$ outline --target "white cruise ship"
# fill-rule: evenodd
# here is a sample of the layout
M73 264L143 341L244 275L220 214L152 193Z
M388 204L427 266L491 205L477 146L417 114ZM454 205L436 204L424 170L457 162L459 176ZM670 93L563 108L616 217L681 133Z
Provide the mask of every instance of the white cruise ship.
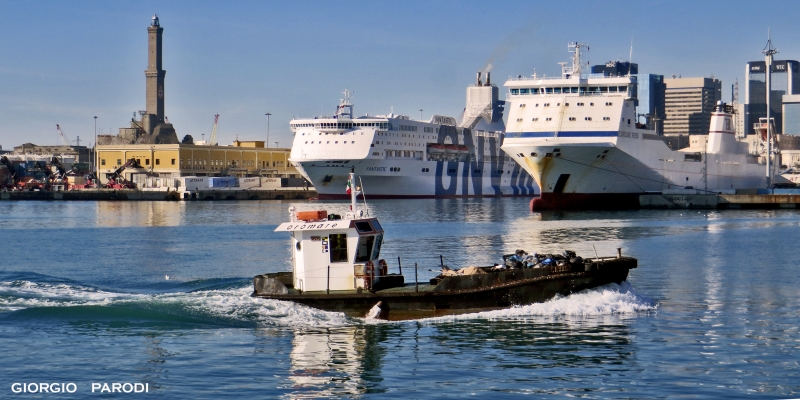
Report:
M574 52L572 67L562 64L562 74L558 77L539 76L510 78L504 85L509 88L507 101L509 112L506 136L502 149L534 177L541 192L540 197L531 201L531 209L565 209L638 208L638 195L649 192L662 192L677 189L694 189L699 193L730 192L742 188L760 188L766 186L766 166L758 162L758 156L750 153L746 143L736 141L731 107L719 104L712 116L708 142L673 151L660 135L636 122L635 99L631 96L635 76L608 76L583 74L581 68L581 44L573 43L568 46Z
M414 120L407 116L395 114L355 117L349 91L345 91L345 98L341 100L334 116L291 120L291 126L294 136L290 159L304 177L313 184L321 199L349 199L346 191L349 172L353 169L361 181L352 183L363 188L367 198L441 198L495 196L532 196L535 192L535 184L531 176L501 150L504 138L503 101L498 100L498 88L491 84L488 73L484 84L479 73L476 85L467 88L467 106L459 124L455 118L434 115L429 121Z

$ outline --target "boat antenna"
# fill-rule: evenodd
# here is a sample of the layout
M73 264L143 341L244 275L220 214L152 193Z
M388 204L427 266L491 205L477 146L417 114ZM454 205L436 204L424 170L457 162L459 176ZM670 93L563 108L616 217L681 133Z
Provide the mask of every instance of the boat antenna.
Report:
M364 191L363 188L363 183L360 176L359 175L360 192L361 192L364 203L365 211L367 217L369 217L369 210L367 206L366 196Z

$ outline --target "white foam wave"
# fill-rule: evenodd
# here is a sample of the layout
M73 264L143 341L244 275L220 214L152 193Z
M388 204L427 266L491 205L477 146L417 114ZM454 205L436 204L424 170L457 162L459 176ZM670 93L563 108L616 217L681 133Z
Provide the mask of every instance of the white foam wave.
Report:
M251 298L252 289L250 285L237 288L156 294L115 293L78 285L38 283L27 281L15 281L13 282L0 282L0 312L10 312L30 308L47 307L100 306L127 306L144 305L151 309L162 309L166 312L178 312L200 317L207 317L225 321L254 323L259 326L328 327L351 325L351 321L341 313L326 312L289 302Z
M26 281L14 281L12 282L0 282L0 312L18 310L27 308L42 307L76 306L81 305L105 305L117 300L135 298L142 295L109 292L93 288L67 284L51 284Z
M560 296L546 302L514 307L507 309L460 315L431 318L424 321L431 322L484 319L491 320L533 320L546 322L555 320L572 321L599 320L605 322L609 319L622 318L656 310L657 306L653 301L636 293L627 281L620 284L610 284L565 296Z

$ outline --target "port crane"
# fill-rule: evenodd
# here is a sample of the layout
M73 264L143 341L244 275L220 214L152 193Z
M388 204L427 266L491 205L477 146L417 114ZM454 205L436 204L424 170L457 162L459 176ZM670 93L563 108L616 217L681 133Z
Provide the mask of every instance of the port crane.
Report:
M61 139L65 146L70 146L70 142L67 138L62 129L61 129L59 124L57 124L56 123L57 131Z
M137 159L131 158L123 165L118 168L112 173L107 174L108 183L106 185L107 188L119 189L128 188L135 188L135 184L124 179L122 173L125 169L130 168L142 168Z
M211 135L208 144L213 146L217 145L216 139L219 114L215 114L214 122Z

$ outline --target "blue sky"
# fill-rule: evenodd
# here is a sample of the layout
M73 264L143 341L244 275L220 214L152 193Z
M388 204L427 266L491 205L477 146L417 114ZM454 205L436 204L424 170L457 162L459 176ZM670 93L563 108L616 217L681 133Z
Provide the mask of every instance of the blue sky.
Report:
M93 143L95 114L99 133L116 133L119 127L128 126L133 111L145 109L146 29L156 12L164 29L165 109L180 138L189 133L197 140L211 132L214 114L220 113L218 142L267 139L266 112L270 112L270 141L286 148L292 142L288 124L292 118L331 114L345 88L354 92L355 114L397 112L427 119L433 114L458 117L464 106L465 87L473 82L475 73L491 62L493 82L501 84L507 77L534 73L558 74L558 61L568 61L567 42L578 41L591 46L583 58L593 65L616 59L627 60L632 40L634 62L639 63L641 72L686 76L714 76L722 80L724 100L730 99L730 86L738 77L743 98L745 62L761 59L769 28L779 53L775 59L800 59L798 36L800 7L796 1L602 1L395 1L278 2L264 1L0 1L0 144L6 150L22 143L58 144L55 124L60 124L71 141L80 135L82 144Z

